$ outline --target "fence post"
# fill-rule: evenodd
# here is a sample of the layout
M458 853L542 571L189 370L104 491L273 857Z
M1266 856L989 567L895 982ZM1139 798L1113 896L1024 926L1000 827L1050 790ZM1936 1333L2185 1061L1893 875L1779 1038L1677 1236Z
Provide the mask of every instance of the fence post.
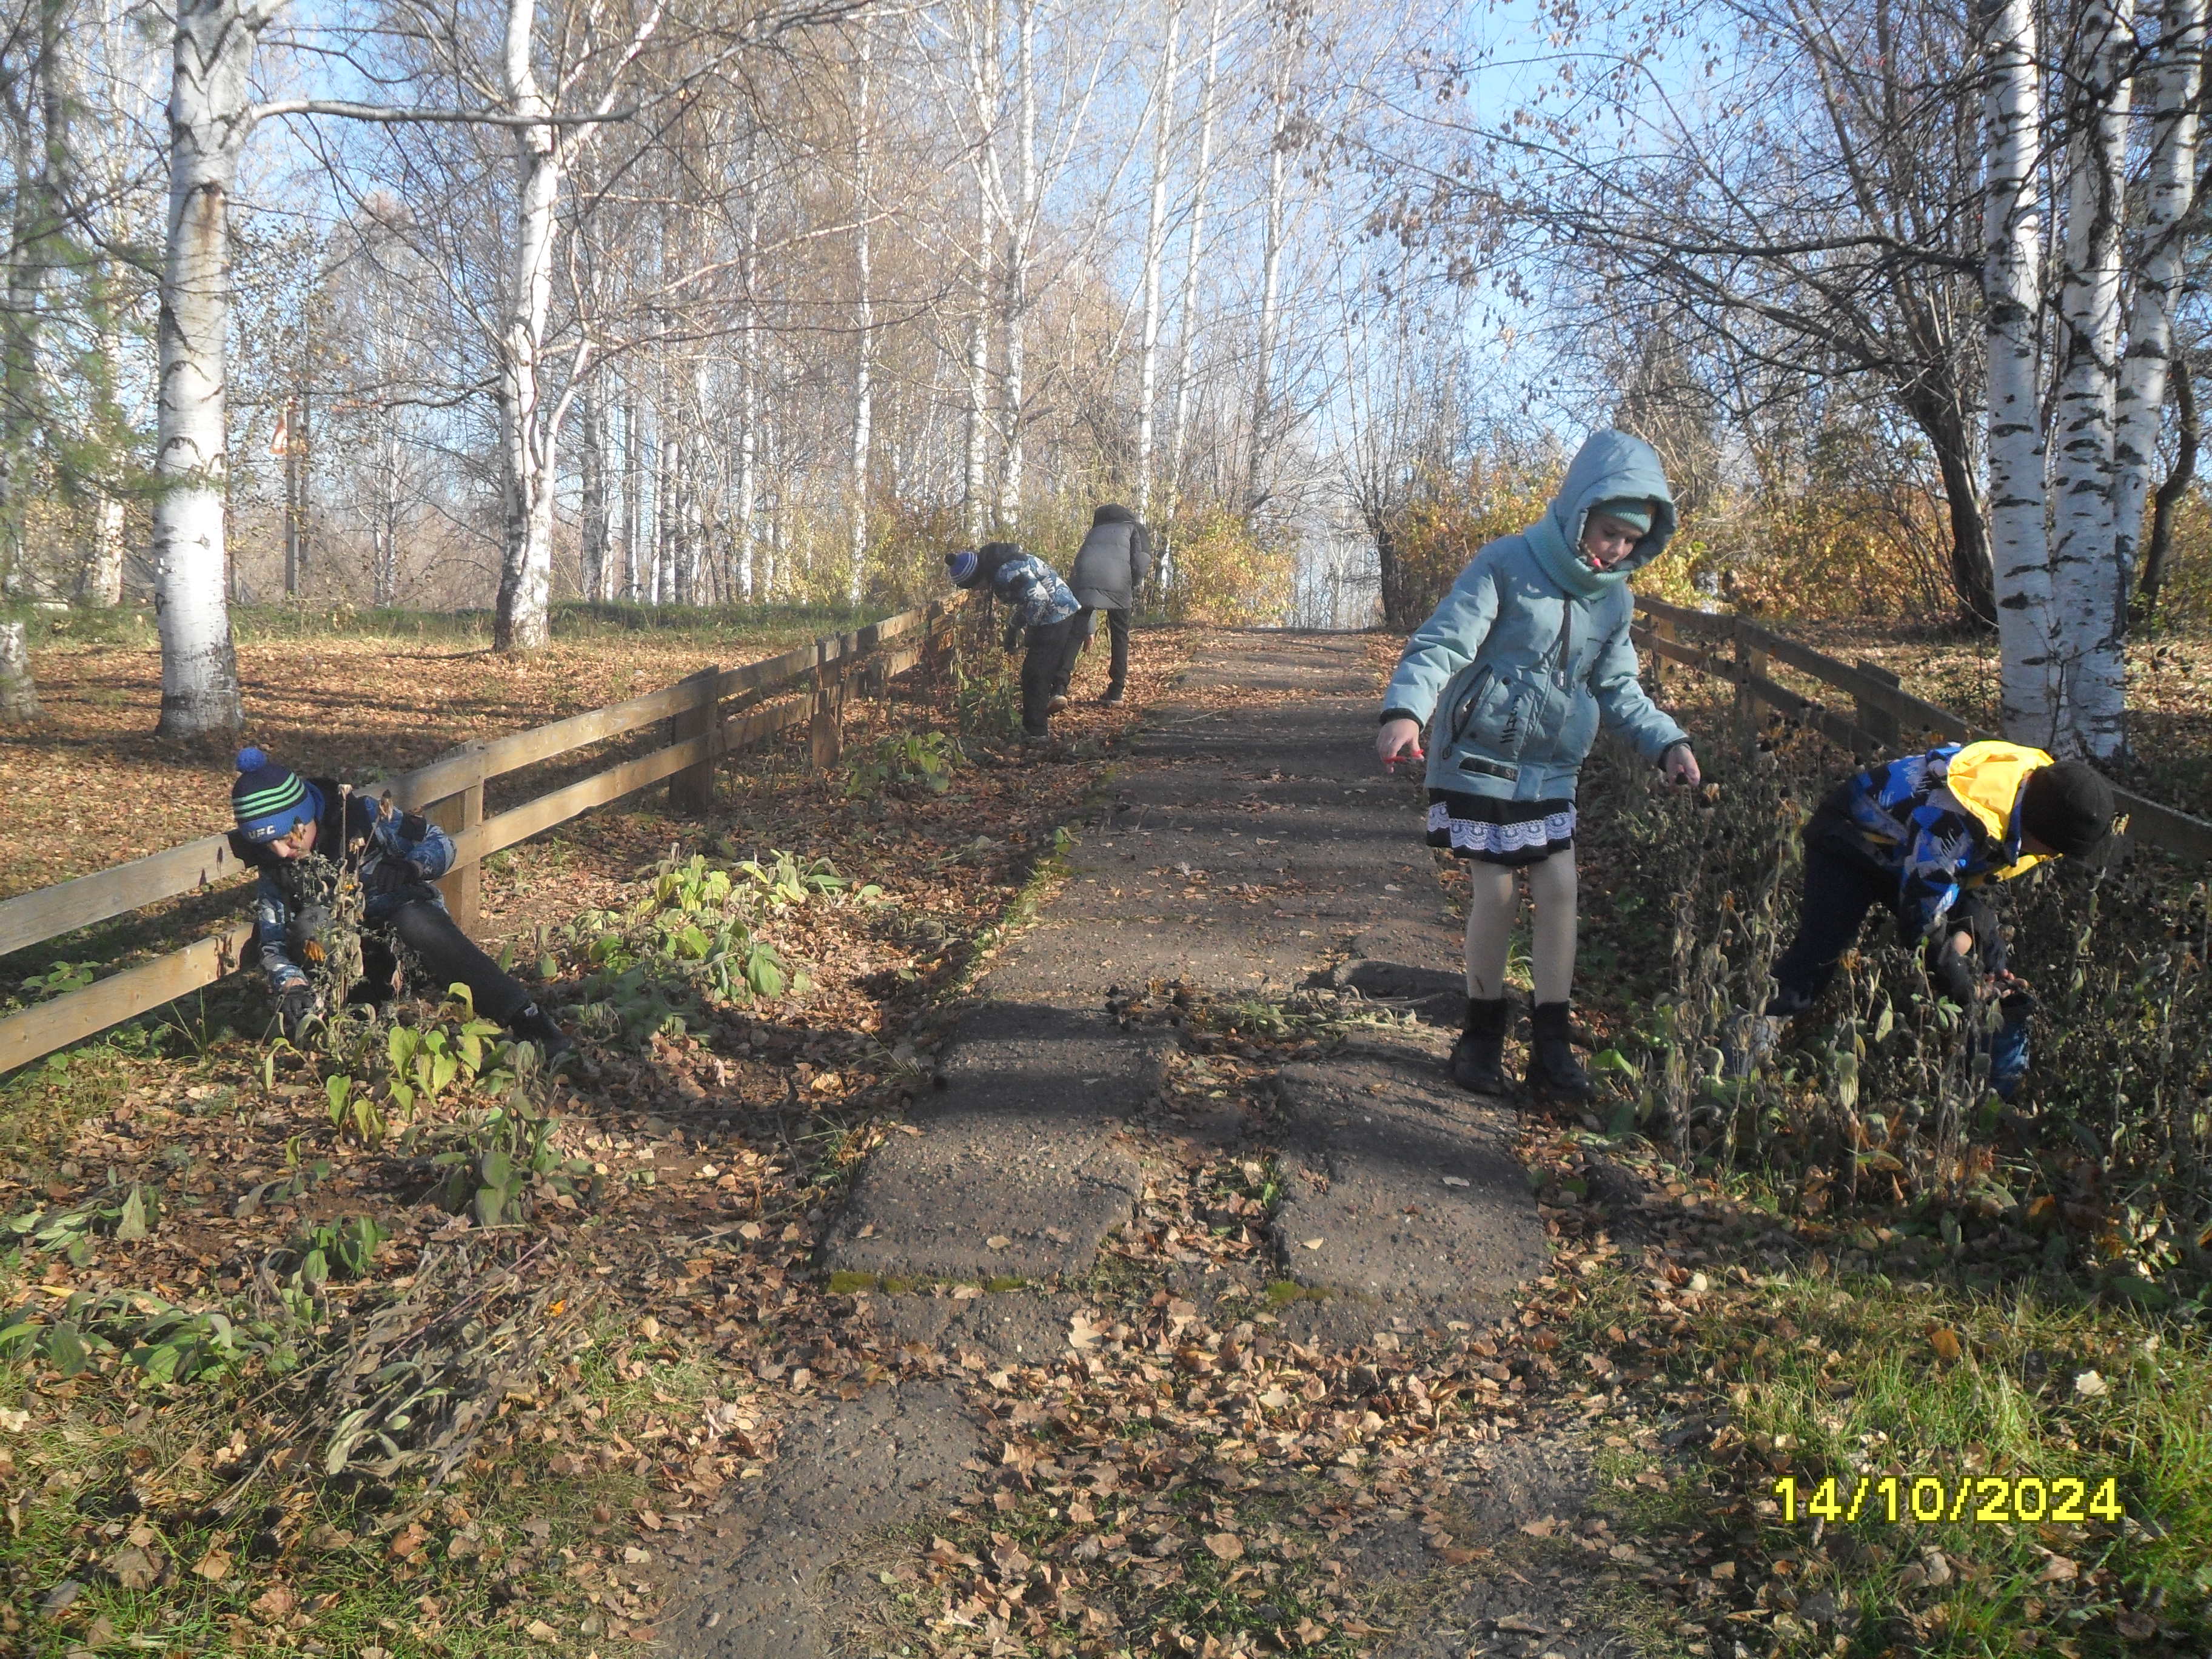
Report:
M1653 651L1645 671L1651 681L1654 691L1663 690L1668 672L1674 665L1660 653ZM1672 619L1652 615L1650 626L1655 639L1672 644L1679 642L1679 629Z
M1892 710L1872 703L1862 697L1855 697L1856 724L1871 738L1878 750L1895 750L1901 739L1901 727L1897 717ZM1901 687L1899 676L1877 665L1862 659L1853 664L1857 670L1893 687Z
M720 735L720 702L716 695L720 672L719 666L709 666L688 678L684 684L695 689L695 701L678 711L671 719L671 744L681 744L702 735ZM703 814L712 807L716 766L723 745L718 741L710 741L707 756L695 764L675 773L670 777L667 800L672 813Z
M843 636L838 636L840 656L830 661L821 642L817 642L817 659L810 730L810 769L819 771L836 765L842 756L842 683L846 665L842 657Z
M1747 750L1755 744L1759 726L1759 701L1752 689L1752 679L1768 678L1770 666L1768 653L1753 646L1741 618L1737 618L1733 627L1738 689L1735 706L1735 719L1738 732Z
M459 862L436 883L455 923L465 933L473 933L481 921L481 862L463 848ZM485 779L479 765L471 783L465 789L423 805L421 815L441 828L459 842L464 833L483 823ZM482 756L483 744L467 744L464 752Z

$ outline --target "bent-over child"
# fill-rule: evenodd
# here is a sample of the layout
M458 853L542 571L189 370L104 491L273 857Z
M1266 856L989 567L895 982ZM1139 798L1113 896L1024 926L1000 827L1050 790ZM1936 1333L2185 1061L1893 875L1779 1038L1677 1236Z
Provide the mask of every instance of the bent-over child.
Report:
M1796 935L1773 966L1776 992L1747 1038L1730 1042L1730 1068L1740 1072L1778 1042L1783 1020L1811 1006L1827 985L1871 908L1880 906L1895 915L1902 937L1919 946L1934 989L1963 1010L1996 999L2001 1023L1989 1047L1990 1085L2005 1099L2016 1092L2028 1065L2029 989L2008 969L2007 941L1985 890L2051 860L2095 852L2111 834L2115 805L2109 783L2087 764L2058 762L2041 750L1997 739L1943 745L1863 769L1828 792L1804 830L1803 895Z
M1020 641L1027 645L1021 672L1022 719L1025 743L1046 742L1053 696L1064 678L1063 666L1080 643L1076 620L1080 608L1069 586L1047 562L1010 543L996 542L945 556L947 571L955 586L964 590L981 589L1008 607L1009 615L1003 645L1011 653Z
M1584 442L1546 512L1534 526L1483 546L1407 646L1388 689L1376 749L1383 763L1422 757L1420 731L1427 726L1428 842L1466 861L1471 881L1466 939L1468 1017L1449 1061L1453 1080L1477 1093L1504 1091L1503 1048L1510 1022L1504 987L1517 872L1524 872L1534 908L1532 1042L1525 1083L1536 1094L1579 1103L1595 1092L1570 1043L1571 996L1577 946L1576 794L1579 772L1601 724L1622 735L1673 782L1697 786L1701 774L1686 734L1644 693L1629 631L1633 606L1627 578L1662 551L1675 529L1676 514L1659 455L1645 441L1607 429Z
M332 937L338 881L349 875L358 882L362 896L362 996L381 1001L397 983L401 947L422 965L437 992L457 981L468 985L477 1012L538 1046L548 1062L568 1054L574 1044L525 989L461 932L431 883L452 868L456 850L443 829L366 793L344 792L331 778L304 779L253 747L239 753L232 797L236 827L228 837L234 853L258 874L255 901L256 947L287 1037L295 1042L324 1012L306 965L321 963L338 941Z

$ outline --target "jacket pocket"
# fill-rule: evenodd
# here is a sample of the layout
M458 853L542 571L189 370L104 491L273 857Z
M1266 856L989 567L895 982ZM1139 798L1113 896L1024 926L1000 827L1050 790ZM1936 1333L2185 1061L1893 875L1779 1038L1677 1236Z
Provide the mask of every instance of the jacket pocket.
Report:
M1449 742L1455 744L1467 733L1468 724L1481 700L1495 684L1495 676L1491 669L1486 666L1478 669L1467 689L1455 704L1449 728Z
M1577 684L1566 694L1568 707L1562 724L1558 745L1559 758L1569 763L1579 763L1587 755L1594 741L1601 714L1595 698L1584 685Z

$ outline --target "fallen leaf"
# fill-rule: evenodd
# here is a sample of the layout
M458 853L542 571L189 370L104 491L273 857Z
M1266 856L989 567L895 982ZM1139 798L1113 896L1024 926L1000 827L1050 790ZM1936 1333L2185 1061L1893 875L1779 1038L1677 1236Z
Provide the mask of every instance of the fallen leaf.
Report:
M1952 1364L1959 1361L1962 1356L1962 1347L1960 1338L1954 1330L1937 1327L1928 1333L1928 1342L1940 1361Z
M296 1599L288 1587L280 1583L273 1585L251 1603L252 1610L271 1621L283 1619L290 1613L296 1604Z
M524 1626L525 1633L534 1639L547 1642L557 1641L559 1633L555 1627L543 1620L533 1619Z
M2107 1392L2106 1382L2097 1370L2093 1369L2076 1374L2073 1380L2074 1391L2079 1396L2094 1398L2105 1395Z
M2061 1555L2053 1554L2048 1558L2036 1582L2046 1583L2071 1582L2076 1579L2079 1574L2078 1564L2070 1559Z
M1319 1237L1301 1241L1302 1246L1310 1250L1315 1250L1319 1249L1325 1243L1325 1238Z
M1205 1535L1202 1541L1208 1552L1222 1561L1230 1562L1242 1559L1244 1553L1244 1547L1240 1539L1233 1534L1225 1532Z
M987 1247L994 1250L1001 1250L1009 1247L1013 1242L1010 1237L1002 1234L991 1236L986 1239Z
M1468 1178L1447 1175L1441 1177L1442 1183L1447 1187L1464 1188L1469 1187L1471 1183Z
M161 1553L137 1545L128 1545L109 1558L106 1566L124 1589L133 1591L143 1591L154 1588L161 1577L166 1563Z
M232 1564L232 1558L217 1545L210 1548L193 1569L195 1573L212 1582L220 1582L228 1575Z

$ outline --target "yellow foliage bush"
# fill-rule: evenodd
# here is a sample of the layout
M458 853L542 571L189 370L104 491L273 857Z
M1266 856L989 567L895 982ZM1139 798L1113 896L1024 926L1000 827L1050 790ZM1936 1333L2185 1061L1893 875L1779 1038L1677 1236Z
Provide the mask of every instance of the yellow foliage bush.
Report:
M1229 625L1273 625L1281 623L1290 612L1296 592L1296 562L1291 551L1263 544L1245 522L1222 507L1212 507L1176 523L1171 538L1171 572L1164 597L1170 620Z

